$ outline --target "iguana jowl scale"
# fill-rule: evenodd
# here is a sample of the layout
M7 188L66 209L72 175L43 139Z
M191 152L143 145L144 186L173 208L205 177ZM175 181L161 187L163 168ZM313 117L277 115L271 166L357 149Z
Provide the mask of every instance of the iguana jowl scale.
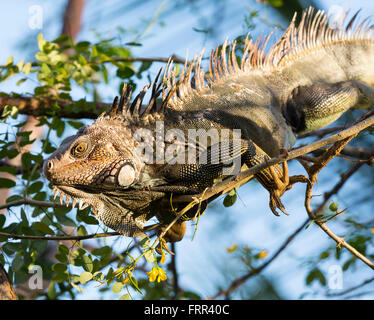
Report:
M143 98L150 86L145 87L131 103L131 90L125 86L121 99L116 98L110 111L102 115L91 125L83 127L74 136L67 138L45 163L44 173L66 202L79 200L82 206L91 206L98 217L105 225L128 236L142 235L145 222L156 216L164 227L174 216L171 206L160 206L172 194L190 194L202 191L224 177L223 172L228 166L224 158L239 159L241 164L251 167L291 147L295 143L296 135L320 128L334 121L350 108L368 108L374 101L374 39L371 26L367 19L358 25L356 15L348 22L334 29L330 25L328 16L322 11L315 12L311 7L303 15L297 27L294 19L282 37L265 54L265 48L270 36L255 42L247 41L239 66L234 43L229 46L226 41L221 49L213 51L210 58L209 77L206 77L201 65L202 53L181 74L176 81L171 62L167 67L162 82L157 79L153 82L151 98L147 106L142 107ZM188 139L177 150L194 149L198 157L196 163L173 163L169 161L147 163L136 151L144 141L134 138L141 128L154 133L159 122L163 122L164 130L176 129L186 135L191 129L216 130L229 130L229 136L218 138L219 156L213 151L215 146L212 139ZM270 193L270 209L276 214L278 209L285 212L280 197L291 185L286 166L281 167L277 165L257 173L256 177ZM186 223L179 221L165 236L166 241L177 241L183 238ZM173 143L172 139L164 137L163 141L150 140L149 145L159 144L169 146ZM235 129L240 129L239 145L232 144ZM208 162L201 161L203 155L207 157ZM162 102L155 101L161 95Z

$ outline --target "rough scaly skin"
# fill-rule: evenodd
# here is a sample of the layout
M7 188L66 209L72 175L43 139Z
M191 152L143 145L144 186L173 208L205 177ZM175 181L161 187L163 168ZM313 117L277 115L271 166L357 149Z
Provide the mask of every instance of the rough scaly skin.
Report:
M320 11L316 13L310 8L303 16L298 27L293 21L285 33L266 55L258 43L247 42L239 67L236 57L235 43L228 48L226 41L218 55L218 50L213 51L210 60L210 76L207 80L201 67L202 54L187 68L183 70L179 81L175 80L171 63L166 69L163 82L154 80L150 102L145 107L141 106L147 87L130 103L131 92L126 86L120 101L115 100L110 111L100 116L92 125L81 128L75 135L66 139L55 153L45 162L44 171L46 176L60 193L75 203L77 199L92 207L95 213L104 224L128 236L139 236L143 234L144 223L155 215L164 226L174 218L176 207L161 205L172 194L191 194L202 191L225 177L223 169L239 170L234 160L239 160L239 165L253 166L279 154L280 150L289 148L294 144L297 133L304 133L325 126L339 118L348 108L368 108L374 101L374 43L370 28L364 24L354 28L356 16L348 22L345 29L330 29L326 15ZM280 198L291 186L286 167L275 166L257 174L257 179L270 193L270 209L277 215L277 209L286 212ZM182 153L187 147L199 156L196 163L172 163L168 161L157 161L160 151L175 147L168 157L187 156ZM187 137L191 130L200 129L208 135L211 128L219 131L218 139L202 139L178 140L178 134ZM165 236L166 241L180 241L185 233L185 222L179 221ZM137 151L142 148L156 146L151 153L153 162L149 163ZM148 141L137 136L140 129L150 133ZM232 145L236 129L240 129L240 139ZM156 135L159 131L173 133L172 135ZM162 103L155 102L162 90ZM230 136L222 136L223 129L228 130ZM217 144L221 153L214 151ZM209 162L201 161L205 155ZM190 85L193 73L194 86ZM192 212L187 218L194 217ZM224 162L227 157L231 162Z

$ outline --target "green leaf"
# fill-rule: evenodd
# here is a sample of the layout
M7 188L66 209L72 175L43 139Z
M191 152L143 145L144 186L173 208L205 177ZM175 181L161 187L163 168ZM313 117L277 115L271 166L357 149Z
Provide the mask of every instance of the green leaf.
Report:
M3 111L1 115L1 119L2 118L4 122L5 120L8 116L10 116L15 119L17 118L18 112L18 108L15 106L6 105L5 107L4 105Z
M59 272L54 275L53 280L54 282L61 283L69 280L69 276L67 272Z
M153 249L150 248L148 249L144 252L144 256L147 261L151 263L154 263L156 260L156 258L154 254Z
M123 284L120 282L116 281L113 285L112 287L112 291L115 293L120 293L121 289L122 291Z
M87 60L81 55L80 56L79 54L78 59L79 64L83 66L87 64Z
M150 238L146 235L139 241L139 245L144 249L148 247L149 247L151 239L150 241Z
M135 289L139 292L139 293L143 295L142 291L139 288L137 280L134 277L130 276L129 275L130 285Z
M18 86L27 80L27 78L23 78L21 79L18 81L17 81L16 85Z
M147 62L149 61L146 61L142 63L139 69L138 73L141 73L147 70L151 67L152 63L151 61Z
M69 284L71 284L73 288L74 288L80 292L83 293L84 292L82 288L72 282Z
M98 46L94 45L92 47L92 53L91 55L92 59L96 58L98 55L97 47Z
M90 46L90 42L86 41L80 41L82 42L78 42L76 45L76 48L80 50L80 51L88 49Z
M9 56L6 61L5 64L6 66L14 64L13 63L13 56Z
M65 272L67 270L67 266L66 265L61 263L57 263L57 264L52 265L52 269L53 271L61 273L61 272Z
M7 150L7 157L10 159L12 159L16 157L20 152L16 149L9 149L11 150ZM27 154L26 152L25 154Z
M28 75L30 73L32 66L33 65L29 62L25 64L22 71L25 75Z
M223 204L225 207L229 207L233 205L234 205L237 199L236 191L234 194L232 191L232 189L226 196L224 199Z
M311 270L307 276L306 279L306 284L309 285L314 281L319 281L321 285L325 286L326 284L326 279L323 273L317 268Z
M5 223L6 219L4 214L0 214L0 228L2 228Z
M11 196L6 199L6 203L7 203L23 199L23 197L18 195L13 195Z
M48 242L43 240L33 240L31 247L32 248L36 250L38 254L40 254L44 252L47 248L48 244Z
M142 46L142 44L141 43L133 42L130 42L126 43L126 45L131 46Z
M96 281L100 282L104 280L105 277L103 273L101 272L95 272L93 275L93 279Z
M130 298L129 294L125 294L123 295L118 299L121 300L130 300Z
M43 183L41 181L37 181L30 185L30 187L28 189L28 193L31 194L35 193L41 190L43 186Z
M87 283L87 282L93 278L93 276L91 272L88 272L86 271L82 273L81 274L79 278L80 283L83 284Z
M91 272L93 271L93 264L91 256L87 255L85 255L82 257L83 263L83 267L86 271Z
M46 75L50 74L51 73L51 69L49 67L46 63L42 63L40 68L41 72L45 74Z
M78 226L77 230L77 234L80 236L83 236L88 234L86 228L83 226Z
M267 0L267 3L272 6L275 7L279 7L283 6L284 2L283 4L283 0Z
M12 180L4 178L0 178L0 189L5 188L11 188L17 185L16 184L13 180Z
M39 50L42 51L43 51L43 48L46 42L46 40L44 39L42 34L40 34L42 33L38 34L37 38Z
M67 42L69 40L69 36L63 34L63 35L58 36L57 38L53 40L53 43L60 43Z
M7 255L11 255L20 250L22 245L20 242L7 242L9 243L5 243L2 247L2 249Z
M61 253L57 253L55 256L55 258L59 261L63 263L68 263L68 257L65 255Z
M356 257L352 257L354 258L349 259L343 264L342 269L344 271L348 270L349 266L355 262L356 261Z
M12 270L15 272L19 271L24 264L24 259L22 254L19 254L13 259L12 264Z
M135 73L131 68L126 66L126 67L118 69L117 72L117 76L121 78L122 79L127 79L132 77Z
M65 226L75 227L76 225L76 223L72 219L68 217L64 214L62 215L56 215L56 218L59 223Z
M85 210L79 211L78 210L77 219L86 223L87 224L95 225L99 224L99 223L96 218L90 215L89 214L88 209L83 209Z
M26 272L22 269L20 269L20 270L14 273L14 284L21 284L26 282L28 278L28 273Z
M67 121L69 125L73 127L74 129L78 129L82 127L83 125L84 127L84 123L77 121Z
M69 249L66 245L60 244L58 246L58 251L63 254L68 255L69 253Z
M24 65L24 60L21 60L17 65L18 70L21 71Z
M330 255L331 254L327 251L325 251L320 254L320 258L321 260L324 259L328 258Z
M16 167L4 166L0 166L0 172L5 172L15 175L17 174L17 169Z
M100 248L96 248L92 250L92 254L99 256L105 256L109 255L110 256L112 252L112 248L108 246L104 246Z
M61 137L65 129L65 122L61 120L61 119L57 117L53 117L52 123L50 127L56 130L56 135L59 137Z
M186 298L193 300L201 300L201 295L200 297L197 293L190 291L184 291L183 293L183 297Z
M42 222L34 222L33 225L33 227L44 234L47 234L54 235L54 231L45 224Z

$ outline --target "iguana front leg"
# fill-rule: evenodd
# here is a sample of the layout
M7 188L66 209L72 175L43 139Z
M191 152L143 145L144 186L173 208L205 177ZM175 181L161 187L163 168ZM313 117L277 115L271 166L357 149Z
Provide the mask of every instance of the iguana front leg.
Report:
M280 198L287 190L291 188L294 182L291 176L292 183L290 183L290 180L287 162L285 160L281 166L277 164L269 167L255 174L256 179L267 189L270 195L269 206L274 215L279 216L277 209L281 210L284 214L288 214ZM250 167L254 166L263 162L267 162L270 158L264 151L257 146L251 143L248 144L248 149L244 157L244 160L247 166Z

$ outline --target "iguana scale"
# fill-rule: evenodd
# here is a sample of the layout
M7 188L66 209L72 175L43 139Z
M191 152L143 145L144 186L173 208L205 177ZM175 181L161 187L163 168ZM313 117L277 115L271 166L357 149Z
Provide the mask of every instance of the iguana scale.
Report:
M131 103L131 89L125 85L120 101L116 98L110 110L100 116L93 124L80 128L76 134L64 140L59 148L45 161L44 172L54 189L67 203L80 201L80 208L90 205L99 219L107 226L127 236L142 236L145 223L155 215L164 227L175 215L173 204L166 206L161 204L173 194L191 194L202 191L245 167L251 167L292 147L297 135L323 127L334 121L350 108L368 108L374 101L374 40L368 19L357 25L357 14L339 27L332 28L329 23L329 16L322 11L315 12L312 7L302 14L301 22L297 26L294 18L282 37L265 53L270 36L255 42L247 41L241 59L236 57L236 42L229 46L226 41L221 48L212 51L207 76L202 67L202 53L184 68L177 81L172 63L167 66L161 81L158 76L153 83L149 104L143 105L144 96L151 85L144 88ZM277 215L277 209L286 212L280 198L291 185L286 166L275 165L256 174L256 178L270 192L270 209ZM181 219L165 236L166 241L180 241L185 233L185 222ZM200 136L188 136L200 128ZM195 153L195 163L187 157ZM219 137L212 137L218 131ZM140 148L145 154L138 154ZM150 159L144 160L146 153Z

